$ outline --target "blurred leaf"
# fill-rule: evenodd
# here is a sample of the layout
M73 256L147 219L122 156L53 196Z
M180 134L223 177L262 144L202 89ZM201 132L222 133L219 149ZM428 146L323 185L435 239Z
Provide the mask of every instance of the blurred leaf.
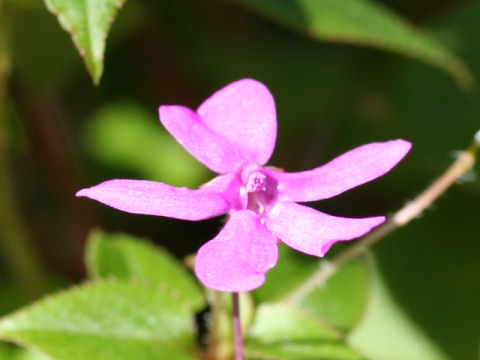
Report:
M319 267L320 261L314 257L305 255L292 249L285 245L279 245L279 259L277 265L266 274L266 281L263 286L254 291L254 297L257 302L270 302L279 300L283 297L288 295L293 290Z
M343 344L338 342L324 343L305 343L285 342L287 343L263 344L250 344L244 349L248 359L269 360L359 360L363 358L354 352L354 351Z
M153 180L157 180L174 185L191 186L197 186L205 180L206 168L185 151L162 127L153 111L151 113L146 111L139 105L127 102L122 102L105 107L93 116L85 130L84 136L86 147L93 157L108 165L133 171L143 178Z
M103 63L106 39L117 12L123 5L126 0L79 0L75 1L63 0L44 0L47 7L58 19L62 27L71 34L72 39L90 74L95 84L98 84L103 72Z
M0 342L0 359L9 360L17 359L17 356L16 351L18 351L19 350L12 345Z
M157 247L145 241L126 234L107 234L98 230L91 233L88 240L86 252L86 263L90 276L94 278L104 278L115 277L119 279L144 280L163 288L180 302L186 304L194 310L199 310L206 305L203 294L193 278L179 262L166 251Z
M328 340L338 340L339 334L307 313L303 313L299 310L291 306L284 304L270 304L266 303L259 306L257 310L256 319L249 333L249 337L254 340L265 342L292 341L314 341L315 339Z
M134 284L120 281L91 283L54 296L39 302L0 321L0 336L7 340L21 343L41 351L58 360L76 360L95 359L112 360L133 359L137 360L153 358L191 360L194 356L182 350L193 345L193 325L190 312L179 302L157 286L147 286L143 284Z
M247 355L253 359L327 359L331 360L340 359L361 359L359 355L347 345L343 341L338 333L308 314L285 304L262 304L258 309L256 319L250 331L248 340L245 345Z
M366 0L286 0L282 1L270 0L259 1L253 0L235 0L281 23L298 29L315 38L326 41L347 43L378 48L417 58L431 64L439 67L451 74L462 88L469 90L474 86L474 81L470 72L463 62L459 59L447 48L432 38L410 25L394 13L374 1Z
M337 273L333 276L322 286L317 288L307 296L301 304L301 307L310 313L338 329L345 330L351 329L360 319L363 314L369 296L370 278L370 268L367 263L366 259L358 259L349 262L340 268Z
M367 258L360 258L344 265L322 285L316 288L302 299L297 306L324 322L338 329L347 330L354 326L361 316L365 308L368 296L369 278L369 266ZM320 268L322 263L328 267L328 260L323 260L302 254L285 246L281 246L278 265L267 274L267 280L263 286L255 291L255 299L259 302L289 301L289 297Z
M20 348L14 345L0 342L0 359L3 360L51 360L51 358L34 350L24 349L25 348Z
M371 294L365 315L360 323L349 336L349 342L356 349L366 356L369 360L401 360L405 359L412 360L438 360L449 359L432 342L408 317L396 303L390 294L377 271L374 271L374 279Z
M253 359L360 359L361 357L344 342L338 329L347 330L357 322L363 312L368 292L368 264L365 259L354 261L345 265L331 278L298 301L291 302L291 296L307 281L316 274L316 270L320 268L318 259L290 251L282 248L279 263L267 276L267 280L264 286L255 292L255 299L262 302L258 308L254 322L250 330L247 345L247 354ZM275 288L283 288L282 281L286 287L281 291Z

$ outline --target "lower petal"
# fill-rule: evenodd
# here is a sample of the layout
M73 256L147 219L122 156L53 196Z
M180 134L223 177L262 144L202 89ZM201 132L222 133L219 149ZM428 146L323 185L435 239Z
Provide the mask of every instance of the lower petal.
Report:
M233 212L226 225L216 237L202 246L199 250L196 258L195 271L197 276L204 285L219 291L237 292L250 291L262 285L265 280L265 273L276 264L278 256L277 240L275 236L268 231L254 212L247 210Z
M346 218L329 215L308 207L291 202L285 201L276 204L275 206L268 214L265 222L267 229L274 233L280 240L289 246L297 250L311 255L323 257L333 244L338 241L345 241L360 237L385 221L385 217L357 218Z
M162 183L153 181L139 180L116 179L104 182L92 187L81 190L75 196L83 196L95 200L119 210L131 213L147 215L161 216L193 221L205 219L217 216L225 213L229 211L230 207L229 201L221 194L208 189L191 190L193 189L175 187Z

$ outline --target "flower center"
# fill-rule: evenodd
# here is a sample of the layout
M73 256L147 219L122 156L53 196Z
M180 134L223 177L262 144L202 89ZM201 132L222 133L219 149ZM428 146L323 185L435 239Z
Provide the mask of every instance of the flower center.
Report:
M246 191L250 193L262 191L265 191L267 187L267 176L261 172L257 171L257 172L252 173L249 177L246 184Z
M277 196L277 182L273 179L269 177L263 172L261 167L254 165L243 168L241 176L244 187L244 193L246 196L246 208L255 212L261 215L270 208L270 206Z

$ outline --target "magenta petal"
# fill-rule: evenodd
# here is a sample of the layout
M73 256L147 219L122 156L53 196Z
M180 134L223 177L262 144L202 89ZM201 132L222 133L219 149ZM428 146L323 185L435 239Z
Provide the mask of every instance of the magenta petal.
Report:
M393 140L387 142L367 144L356 148L315 169L307 171L294 173L285 173L267 169L268 174L278 181L278 190L282 198L293 201L313 201L332 197L383 175L392 169L407 153L411 147L411 143L403 140Z
M204 124L198 114L187 108L182 106L160 106L159 110L160 120L165 127L180 144L198 160L215 172L223 174L239 169L241 165L247 161L242 152L230 143L228 139L221 134L215 132Z
M335 242L350 240L362 236L372 229L385 221L385 216L355 219L332 216L318 211L314 209L291 202L283 201L276 204L266 217L266 225L267 229L274 233L280 240L289 246L299 251L312 255L319 256L323 256Z
M246 193L241 193L240 188L244 186L239 175L235 173L228 173L230 174L220 175L211 180L205 184L201 186L202 189L212 191L217 193L221 193L225 199L227 199L230 205L230 211L235 210L239 210L247 208L248 194Z
M262 165L268 161L273 152L276 139L277 128L275 104L272 96L268 89L260 82L250 79L244 79L232 83L216 92L199 107L197 112L201 116L204 123L212 130L224 136L229 142L242 151L247 160Z
M235 292L250 291L262 285L265 279L265 273L276 264L278 256L277 241L276 237L266 230L265 226L261 222L259 216L248 210L233 212L226 225L216 237L205 244L199 249L195 266L196 275L205 286L221 291Z
M193 221L205 219L217 216L226 213L229 209L229 202L220 194L208 189L193 190L186 188L178 188L154 181L114 179L104 182L92 187L81 190L75 196L82 196L90 198L122 211L138 214L161 216Z

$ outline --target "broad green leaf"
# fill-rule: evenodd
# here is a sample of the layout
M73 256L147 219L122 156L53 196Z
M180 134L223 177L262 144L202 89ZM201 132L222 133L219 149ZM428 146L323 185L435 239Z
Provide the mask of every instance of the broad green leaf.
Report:
M338 359L360 359L360 356L341 339L340 334L310 315L286 304L272 304L264 303L258 309L255 321L249 333L249 337L246 343L246 354L253 359L327 359L333 360Z
M369 265L366 257L349 262L343 266L323 284L319 284L314 290L300 298L296 305L300 309L306 310L312 315L324 322L338 329L348 330L359 320L365 308L368 295L369 281ZM328 266L327 260L322 260L296 252L283 245L280 249L279 261L276 267L269 272L265 284L254 293L257 302L286 302L290 303L292 298L298 289L302 285L321 270L322 261Z
M124 5L125 0L44 0L47 7L58 19L62 27L71 35L72 39L88 70L95 84L98 84L103 72L103 63L106 40L107 36L118 10Z
M108 234L96 229L89 237L86 252L86 263L90 276L94 278L105 278L115 277L120 279L143 280L159 286L180 302L186 304L194 310L199 310L205 306L205 300L199 287L193 278L182 265L176 259L163 249L156 247L148 242L126 234Z
M80 360L91 359L114 360L170 359L191 360L195 357L187 351L193 347L193 328L192 315L187 307L158 286L151 286L118 281L119 282L98 282L81 286L38 302L0 321L0 337L39 350L57 360Z
M295 28L314 38L325 41L346 43L358 45L374 47L419 59L438 67L442 68L453 76L459 85L465 89L472 89L474 81L470 72L461 60L456 57L450 50L434 39L409 24L394 13L376 2L369 0L269 0L258 1L254 0L234 0L281 23Z
M434 344L412 321L402 310L395 301L385 285L378 271L373 270L373 282L368 305L362 320L349 336L349 343L356 349L366 356L369 360L382 360L386 359L395 360L445 360L449 358L438 348Z
M301 307L313 315L324 320L324 321L338 329L344 330L348 330L354 326L360 319L366 306L369 294L370 280L370 270L366 259L360 259L351 261L340 268L337 273L333 276L322 286L318 287L303 300Z
M104 165L129 171L144 179L156 180L178 186L197 186L206 180L207 171L205 167L185 151L175 140L172 136L165 131L159 121L155 110L148 111L136 103L128 102L122 102L108 105L95 114L90 120L83 135L86 147L92 157Z

